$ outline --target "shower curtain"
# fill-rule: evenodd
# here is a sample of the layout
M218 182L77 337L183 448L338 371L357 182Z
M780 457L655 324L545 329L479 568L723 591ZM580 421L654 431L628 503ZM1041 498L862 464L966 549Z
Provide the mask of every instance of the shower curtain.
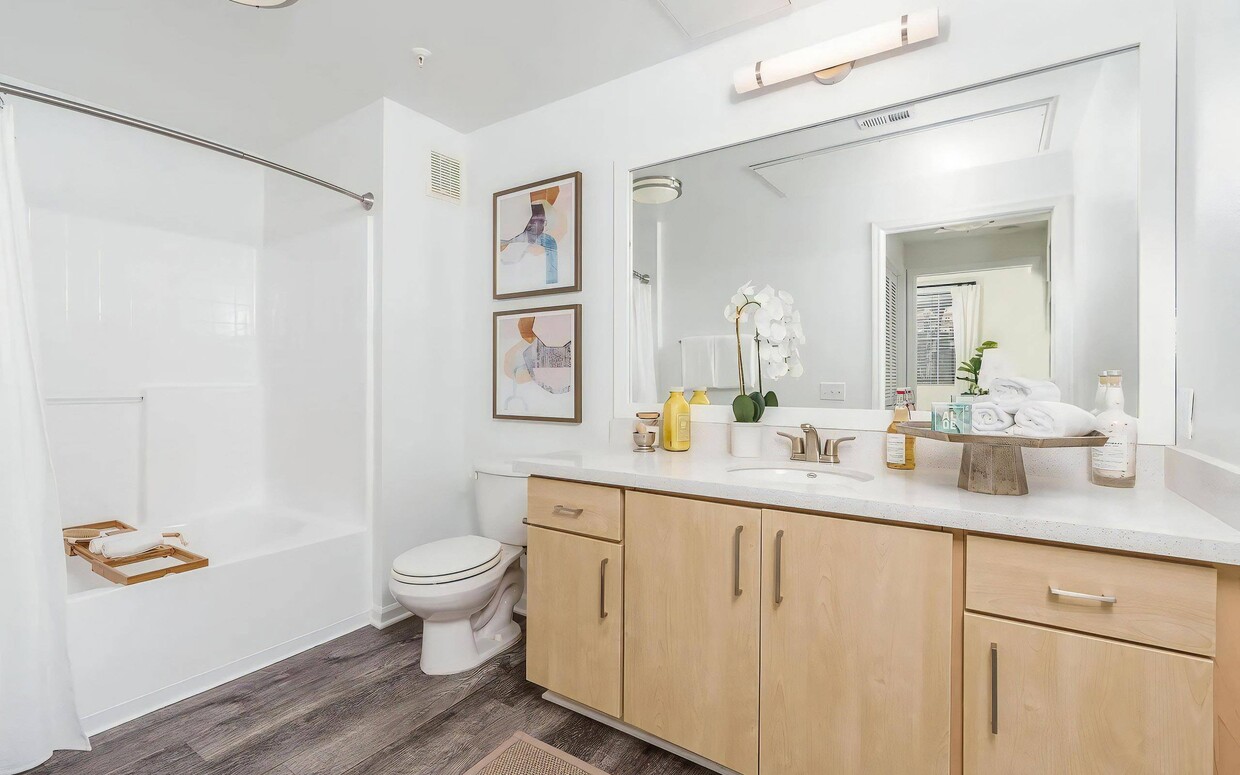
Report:
M66 588L58 498L45 431L42 400L37 382L27 215L16 163L13 106L0 108L0 536L0 707L0 775L20 772L44 762L56 749L90 749L75 709L65 629Z
M633 339L630 348L630 359L632 398L634 403L653 403L659 401L656 392L654 318L652 284L642 282L634 277L633 284L630 331Z

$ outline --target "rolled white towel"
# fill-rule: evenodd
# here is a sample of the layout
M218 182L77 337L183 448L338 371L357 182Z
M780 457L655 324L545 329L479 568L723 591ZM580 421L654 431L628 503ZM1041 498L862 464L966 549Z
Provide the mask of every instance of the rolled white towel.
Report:
M1013 416L991 401L973 403L971 411L972 431L977 434L990 435L1000 435L1008 433L1014 424Z
M1061 391L1055 383L1045 380L1038 380L1020 377L996 377L990 382L989 393L990 399L1005 411L1014 414L1029 401L1059 402L1061 398Z
M137 555L166 544L180 546L185 542L178 536L167 536L157 531L131 531L92 539L88 547L92 553L101 554L106 558L113 559Z
M1014 417L1015 426L1014 431L1015 435L1039 438L1053 438L1083 436L1089 434L1095 427L1095 418L1090 412L1070 404L1048 401L1031 401L1023 406Z

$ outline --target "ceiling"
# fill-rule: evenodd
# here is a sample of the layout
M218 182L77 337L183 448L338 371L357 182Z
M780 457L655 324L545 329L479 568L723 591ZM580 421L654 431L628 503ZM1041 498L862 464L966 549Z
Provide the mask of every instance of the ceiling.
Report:
M771 4L770 0L677 0L665 6L660 0L482 0L429 3L416 0L304 0L280 10L259 10L223 0L1 0L0 5L0 74L216 140L260 151L385 96L465 133L660 62L818 0ZM433 57L419 71L412 48L429 48Z

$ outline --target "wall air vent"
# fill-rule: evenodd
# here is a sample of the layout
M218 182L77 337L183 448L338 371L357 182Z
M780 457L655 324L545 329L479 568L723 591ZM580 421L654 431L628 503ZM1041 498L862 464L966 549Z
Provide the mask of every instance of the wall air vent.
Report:
M895 110L873 114L856 119L859 129L872 129L907 120L912 117L912 110L908 108L903 108Z
M429 177L427 192L428 196L454 202L460 202L462 198L463 183L462 178L462 165L460 161L436 151L431 151Z

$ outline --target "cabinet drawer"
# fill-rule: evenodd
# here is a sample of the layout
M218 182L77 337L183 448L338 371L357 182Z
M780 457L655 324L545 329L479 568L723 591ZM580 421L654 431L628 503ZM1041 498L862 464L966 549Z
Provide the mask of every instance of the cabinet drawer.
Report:
M528 484L528 523L613 541L621 541L623 537L623 491L619 489L564 481L531 477Z
M1216 571L1212 568L975 536L967 539L966 604L967 609L1212 657L1215 648Z

